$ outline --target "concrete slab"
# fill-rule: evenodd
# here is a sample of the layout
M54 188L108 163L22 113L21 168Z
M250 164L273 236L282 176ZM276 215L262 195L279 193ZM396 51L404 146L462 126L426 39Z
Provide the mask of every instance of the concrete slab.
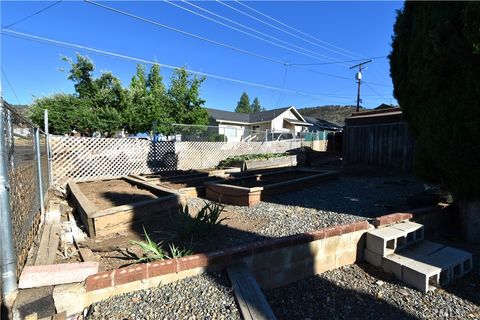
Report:
M375 253L379 254L384 257L385 256L394 253L397 247L402 247L406 244L405 232L401 230L390 227L384 227L386 228L376 229L371 231L367 233L366 239L366 248Z
M72 263L36 266L25 266L19 279L19 289L46 286L68 283L80 282L85 280L89 275L97 273L99 265L98 262L83 262L79 263Z
M416 242L422 241L424 238L424 229L423 225L413 222L407 221L399 223L395 224L394 224L389 227L400 230L405 232L406 240L406 246L410 245Z

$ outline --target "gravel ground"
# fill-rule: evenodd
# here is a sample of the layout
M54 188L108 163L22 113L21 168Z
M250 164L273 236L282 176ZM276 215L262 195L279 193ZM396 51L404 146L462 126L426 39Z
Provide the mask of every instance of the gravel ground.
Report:
M152 289L139 291L118 296L93 304L90 308L90 313L86 319L191 319L240 319L240 315L231 289L223 273L210 273L188 278Z
M462 297L452 293L448 286L445 290L439 289L425 294L404 286L376 268L363 263L358 265L350 265L302 280L281 288L265 291L266 297L278 319L421 319L480 319L480 307L478 303L480 286L478 279L480 275L478 269L463 279L467 280L474 280L474 284L463 281L464 285L477 286L475 295Z
M250 207L226 205L226 210L238 213L241 219L247 222L258 220L263 222L253 230L254 236L275 237L289 235L314 230L325 227L362 220L397 211L407 208L406 201L407 197L424 190L423 184L410 176L398 175L386 175L378 177L367 177L341 176L337 179L321 183L317 186L286 193L271 196L267 201L263 201ZM200 206L204 200L200 199L189 199L189 206Z

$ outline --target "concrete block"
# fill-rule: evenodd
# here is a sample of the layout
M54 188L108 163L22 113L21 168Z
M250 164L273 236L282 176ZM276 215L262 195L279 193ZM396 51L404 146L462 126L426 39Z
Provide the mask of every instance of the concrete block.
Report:
M368 263L377 267L381 267L382 263L382 256L366 248L365 247L364 253L364 257L365 259Z
M442 270L440 268L427 264L417 261L409 261L402 267L403 281L407 284L419 290L424 293L434 290L436 286L438 286L440 282L440 274Z
M408 263L411 262L415 262L415 260L407 258L397 254L393 254L382 258L382 268L384 272L393 274L398 280L402 281L403 279L403 266Z
M441 285L446 285L455 279L461 277L466 273L472 270L473 264L472 258L472 254L468 252L453 248L449 247L445 247L419 260L425 263L442 269L442 273L439 281Z
M413 222L407 221L399 223L395 224L394 224L389 227L400 230L405 232L406 242L405 246L408 246L416 242L421 242L424 238L424 229L423 225Z
M390 227L384 227L386 228L376 229L371 231L366 234L366 247L371 251L385 257L386 255L393 254L397 248L397 247L401 248L406 246L405 232L401 230Z
M437 243L429 241L424 241L414 244L405 249L398 253L399 254L405 257L413 259L418 259L423 258L445 247L444 245Z
M332 254L328 255L318 255L313 261L313 269L315 274L319 274L324 272L327 271L332 270L336 268L336 256L335 254Z

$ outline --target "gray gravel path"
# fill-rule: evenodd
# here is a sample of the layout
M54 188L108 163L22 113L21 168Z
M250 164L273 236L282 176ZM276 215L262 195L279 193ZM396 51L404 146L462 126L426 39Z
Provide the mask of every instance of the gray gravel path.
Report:
M425 294L405 286L381 273L378 269L362 263L358 265L350 265L302 280L281 288L265 291L266 297L278 319L424 319L480 319L480 306L475 303L474 297L467 297L463 299L459 296L440 289ZM476 277L480 275L473 274L469 277Z
M366 219L405 209L407 197L424 190L423 184L411 176L399 175L387 176L367 177L341 176L337 179L321 183L316 186L292 192L270 196L268 200L256 204L250 207L226 205L227 210L239 213L245 222L258 220L262 222L254 230L255 236L272 237L284 236L318 229L324 227L332 226ZM200 199L189 199L189 206L201 206L204 200Z
M224 275L220 273L209 273L185 279L156 288L121 295L93 304L90 309L90 314L86 319L184 319L241 319L232 291Z

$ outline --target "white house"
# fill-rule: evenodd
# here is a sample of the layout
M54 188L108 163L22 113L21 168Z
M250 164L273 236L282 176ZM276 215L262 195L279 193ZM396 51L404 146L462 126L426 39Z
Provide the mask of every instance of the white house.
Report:
M218 126L218 134L224 134L230 142L261 140L275 140L292 139L297 136L301 132L305 132L312 124L305 121L301 114L292 106L288 107L253 113L240 113L214 109L207 108L209 115L211 125Z

